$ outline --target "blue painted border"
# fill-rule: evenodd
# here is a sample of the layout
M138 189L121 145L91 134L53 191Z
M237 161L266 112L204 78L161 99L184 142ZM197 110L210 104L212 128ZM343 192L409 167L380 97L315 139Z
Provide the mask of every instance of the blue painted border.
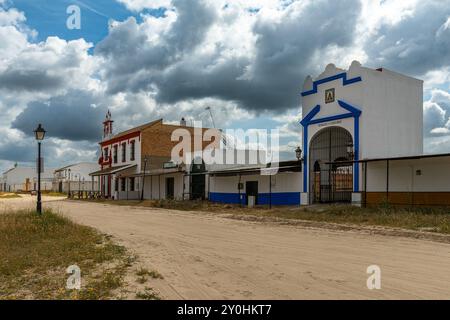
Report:
M342 79L343 86L345 86L356 83L362 81L362 77L357 77L350 79L347 78L347 73L345 72L340 74L339 74L326 78L319 80L313 82L313 89L309 91L302 92L301 94L303 97L306 96L310 95L315 94L318 92L318 86L322 84L323 84L337 80Z
M328 122L343 119L354 118L354 135L355 161L359 160L360 131L359 128L360 117L362 113L361 110L341 100L337 100L340 107L349 112L343 114L316 119L313 118L321 111L321 107L319 104L309 112L300 123L303 127L303 142L304 156L303 187L303 192L308 193L308 169L309 163L308 132L308 128L310 125ZM359 192L359 164L355 162L353 171L354 173L354 192Z
M282 193L259 193L257 203L259 205L268 205L272 202L272 205L281 205L279 206L288 205L300 205L300 192L284 192ZM240 204L244 205L247 203L247 199L246 194L232 193L224 193L210 192L210 201L213 202L233 204ZM241 201L239 201L239 196L241 196Z

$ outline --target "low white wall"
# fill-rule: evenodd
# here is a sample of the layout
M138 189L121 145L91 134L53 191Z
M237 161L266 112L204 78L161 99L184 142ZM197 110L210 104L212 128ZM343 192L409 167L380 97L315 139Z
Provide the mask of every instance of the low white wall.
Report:
M438 158L431 158L411 160L389 161L389 192L450 192L450 157L440 157ZM369 162L367 168L367 192L385 192L387 184L387 164L385 160L382 162ZM362 189L365 189L363 184Z
M302 189L302 173L298 172L293 173L282 173L272 176L272 193L295 192L301 193ZM238 193L239 176L226 177L214 176L211 179L211 185L210 192L223 193ZM270 193L270 176L256 174L254 175L249 175L241 176L241 182L244 186L244 189L240 191L245 194L245 185L247 181L258 181L258 193Z
M149 200L153 200L166 199L166 178L174 178L174 198L177 200L183 200L183 181L184 173L174 173L170 174L158 176L145 177L144 194L144 199ZM136 178L141 180L143 178Z

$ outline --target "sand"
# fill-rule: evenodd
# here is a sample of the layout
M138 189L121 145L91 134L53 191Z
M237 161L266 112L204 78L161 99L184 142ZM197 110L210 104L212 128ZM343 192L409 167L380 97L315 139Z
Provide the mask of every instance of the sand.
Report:
M376 235L356 230L345 231L236 220L219 216L162 209L141 208L58 200L44 203L59 210L76 222L94 227L115 237L116 241L134 251L146 267L157 270L164 276L164 280L155 281L152 285L164 299L450 299L450 244L396 236ZM367 266L376 265L381 268L381 290L371 290L367 288ZM17 207L33 204L30 199L20 200L10 199L7 205Z

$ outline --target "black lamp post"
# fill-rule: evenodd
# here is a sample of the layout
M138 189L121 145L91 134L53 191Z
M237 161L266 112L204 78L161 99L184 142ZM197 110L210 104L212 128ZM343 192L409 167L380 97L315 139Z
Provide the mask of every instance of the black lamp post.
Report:
M38 214L42 214L41 192L41 171L42 167L41 158L41 142L44 138L46 132L40 123L37 128L34 132L35 132L35 137L38 142L38 155L37 168L38 177L37 204L37 212Z

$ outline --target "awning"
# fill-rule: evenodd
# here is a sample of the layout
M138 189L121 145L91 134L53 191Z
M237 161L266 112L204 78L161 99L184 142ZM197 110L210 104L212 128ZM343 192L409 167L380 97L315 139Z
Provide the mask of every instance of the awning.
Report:
M254 175L258 174L259 175L273 175L278 173L289 172L301 172L302 168L301 163L292 161L287 161L285 162L280 162L277 167L270 164L264 167L263 166L255 167L246 167L229 169L213 171L209 172L211 176L223 176Z
M145 175L146 177L163 175L170 174L180 173L184 174L185 172L185 170L181 168L172 168L168 169L157 169L149 171L137 173L130 176L135 177L142 177Z
M124 166L120 166L112 167L98 171L88 174L91 176L100 176L118 173L119 172L129 169L137 168L137 165L122 165Z

